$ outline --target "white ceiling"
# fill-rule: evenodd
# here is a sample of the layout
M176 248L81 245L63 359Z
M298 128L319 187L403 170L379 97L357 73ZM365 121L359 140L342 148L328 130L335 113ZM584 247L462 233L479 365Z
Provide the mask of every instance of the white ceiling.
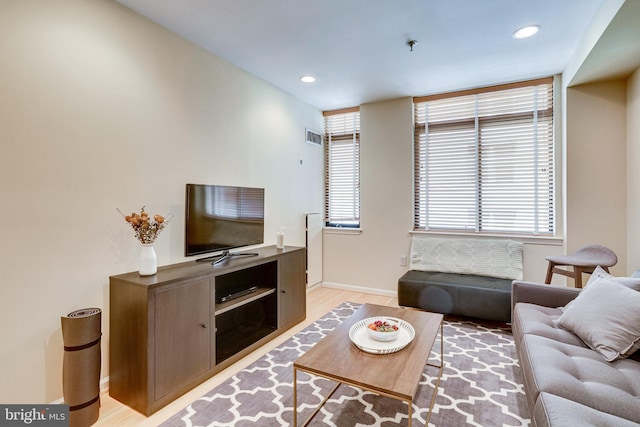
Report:
M604 0L164 0L116 0L124 5L256 76L322 110L327 110L355 106L365 103L407 96L418 96L548 76L563 71L596 11ZM523 40L512 39L513 30L528 24L538 24L543 28L535 37ZM303 84L298 78L304 74L312 74L318 78L314 84ZM405 44L410 38L417 41L413 53Z

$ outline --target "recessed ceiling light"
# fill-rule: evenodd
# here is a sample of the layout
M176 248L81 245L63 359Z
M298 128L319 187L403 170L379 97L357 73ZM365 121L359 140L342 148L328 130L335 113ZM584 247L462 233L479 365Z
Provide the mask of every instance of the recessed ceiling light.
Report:
M315 81L316 79L314 76L310 75L304 75L300 77L300 79L301 81L307 83L311 83Z
M513 37L516 39L521 39L530 37L534 35L539 31L541 27L538 25L529 25L531 26L526 26L521 28L517 30L513 33Z

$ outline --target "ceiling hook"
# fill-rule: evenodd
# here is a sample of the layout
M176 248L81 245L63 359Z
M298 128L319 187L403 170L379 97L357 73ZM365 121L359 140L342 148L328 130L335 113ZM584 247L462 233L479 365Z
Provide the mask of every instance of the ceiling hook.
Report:
M410 49L410 51L413 51L413 47L417 44L417 41L415 40L410 40L405 43Z

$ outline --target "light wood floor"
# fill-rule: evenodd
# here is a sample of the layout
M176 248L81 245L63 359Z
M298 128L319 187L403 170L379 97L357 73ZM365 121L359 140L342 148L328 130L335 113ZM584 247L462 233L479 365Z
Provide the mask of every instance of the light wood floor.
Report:
M318 287L307 292L307 316L305 320L213 377L190 391L149 417L144 416L112 398L106 392L101 395L101 402L100 417L95 426L156 426L236 373L307 326L326 313L345 301L393 306L398 306L397 298Z

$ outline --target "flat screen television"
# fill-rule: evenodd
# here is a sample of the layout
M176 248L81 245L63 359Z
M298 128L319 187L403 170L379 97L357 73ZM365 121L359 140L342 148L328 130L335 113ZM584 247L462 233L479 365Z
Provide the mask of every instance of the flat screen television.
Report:
M215 264L222 262L230 257L239 255L248 256L256 254L233 254L228 251L232 249L264 243L264 188L256 188L199 184L186 184L185 227L185 256L189 256L219 252L219 254L203 258L198 261L213 260Z

